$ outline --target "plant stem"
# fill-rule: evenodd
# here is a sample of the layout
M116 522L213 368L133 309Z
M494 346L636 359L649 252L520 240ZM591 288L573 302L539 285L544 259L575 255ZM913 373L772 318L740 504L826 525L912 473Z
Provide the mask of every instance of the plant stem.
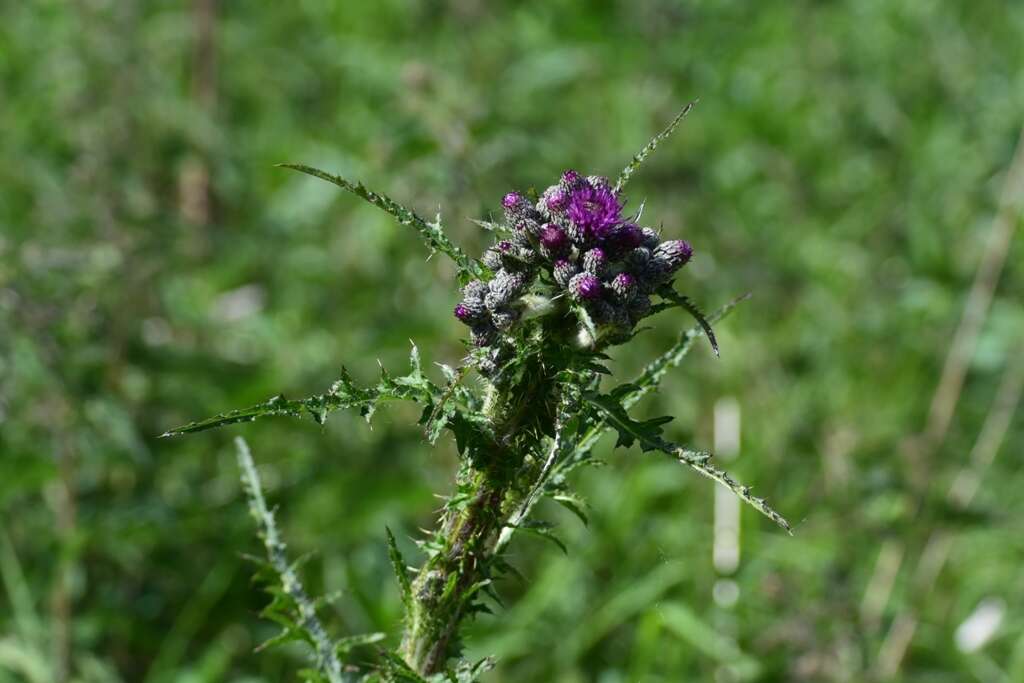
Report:
M492 451L466 465L460 472L457 489L463 493L465 502L448 510L441 521L440 547L421 568L412 584L412 603L406 616L405 631L400 650L402 657L413 670L424 676L442 671L463 619L471 613L475 594L485 586L489 578L489 565L495 554L497 538L505 520L504 503L516 486L514 473L526 455L511 444L514 435L528 422L536 420L541 412L536 410L536 404L523 398L532 396L538 380L534 377L500 390L493 385L488 387L484 410L490 420L495 438Z
M443 524L444 548L423 566L413 584L413 603L401 649L402 654L408 665L422 675L434 674L443 668L452 639L457 633L474 593L481 587L492 541L502 522L501 511L506 489L481 472L474 472L471 499L463 510L451 512Z

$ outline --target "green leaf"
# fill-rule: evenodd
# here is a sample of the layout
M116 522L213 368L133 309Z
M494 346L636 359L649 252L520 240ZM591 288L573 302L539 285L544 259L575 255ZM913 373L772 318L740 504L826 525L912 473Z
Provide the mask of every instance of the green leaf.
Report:
M697 451L680 446L664 439L661 435L661 425L668 420L661 418L639 422L629 417L618 398L593 392L586 392L583 398L603 413L609 425L619 432L619 444L628 446L635 442L645 451L656 450L666 453L704 476L721 484L792 535L791 527L784 517L771 508L764 499L753 495L749 486L742 485L725 472L710 464L711 454L705 451Z
M401 598L407 614L411 614L414 607L414 602L411 583L408 574L407 567L397 546L396 540L389 527L385 527L386 531L389 555L393 570L398 580L401 593Z
M323 424L328 414L340 409L357 408L369 420L381 403L396 400L410 400L430 405L440 390L422 373L419 363L418 351L414 345L412 357L412 370L408 376L392 377L382 369L381 378L376 386L365 388L357 385L343 367L339 379L334 382L327 393L296 400L289 400L279 395L259 404L242 409L234 410L168 430L160 437L168 437L191 433L243 422L250 422L262 417L283 415L299 417L308 412L318 424Z
M699 308L687 297L678 293L669 285L658 290L658 294L663 298L682 308L691 314L695 318L707 337L716 356L720 356L718 344L711 326L711 323Z
M697 102L695 99L683 108L663 131L650 140L645 147L638 152L620 174L613 190L617 193L623 190L633 174L664 139L669 137Z
M568 555L568 548L552 531L553 528L551 524L545 522L533 520L525 520L515 527L515 531L521 531L529 534L534 535L552 542L560 548L564 554Z
M433 223L427 222L424 218L385 195L369 190L360 182L353 182L341 177L306 165L286 163L278 166L298 171L321 179L334 184L392 215L403 225L408 225L417 230L430 249L444 253L456 263L461 272L479 278L483 273L481 265L476 261L470 258L448 238L441 228L439 216Z
M577 516L586 527L590 523L585 512L586 504L582 499L575 495L567 492L554 494L549 497L553 500L567 509Z
M342 655L358 647L377 643L382 641L386 638L386 634L378 632L373 633L359 634L338 639L335 643L335 650L338 654Z

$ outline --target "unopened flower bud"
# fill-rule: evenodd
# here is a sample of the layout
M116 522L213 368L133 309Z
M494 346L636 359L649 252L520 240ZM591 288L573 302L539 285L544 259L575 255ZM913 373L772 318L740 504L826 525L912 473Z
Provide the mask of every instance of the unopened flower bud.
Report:
M599 276L603 274L607 265L608 261L607 255L601 247L596 247L587 251L583 256L582 264L585 271Z
M498 271L503 265L501 254L498 250L492 247L486 250L481 257L481 262L492 271Z
M564 259L560 259L555 262L552 269L553 276L556 282L561 286L567 288L571 279L578 273L579 269L575 264L568 260Z
M545 225L540 234L539 240L544 253L550 258L564 253L569 248L569 239L565 232L559 227L552 223Z
M640 228L634 224L630 223L624 223L612 229L605 243L605 247L611 252L616 255L625 254L634 249L642 245L643 239L643 235Z
M596 276L588 272L584 272L575 276L570 280L568 288L572 297L578 301L592 301L600 298L602 291L602 283Z
M465 324L469 325L473 325L486 321L487 311L483 298L466 298L454 308L454 314L456 318Z
M627 272L623 272L614 277L610 285L611 290L619 302L627 303L634 297L637 292L637 282L635 277L631 274Z
M490 293L485 298L486 307L493 312L510 304L525 288L527 284L527 279L522 273L499 270L489 284Z
M514 192L509 192L503 199L502 204L505 210L506 221L513 229L521 231L529 231L529 222L539 223L540 215L534 207L521 194Z
M652 250L657 247L661 240L659 234L651 228L646 227L641 229L642 237L642 246Z
M548 188L543 195L541 201L541 209L546 211L553 215L557 215L563 212L568 204L568 192L559 185L555 185Z
M629 252L624 259L626 265L630 270L636 274L643 273L647 268L652 256L651 250L645 247L638 247Z
M484 296L488 293L489 289L487 284L479 280L472 280L462 288L462 292L465 299L478 300L482 302Z
M653 257L667 268L671 274L687 263L692 257L692 248L689 243L684 240L672 240L663 242L654 250Z
M471 340L474 345L478 347L485 347L490 346L497 341L498 332L494 325L489 322L488 323L475 326L471 329Z
M505 307L492 312L492 321L497 328L502 331L506 331L512 327L519 318L519 312L514 309Z
M631 320L634 324L649 314L651 310L652 306L650 297L646 295L637 295L628 304L628 310Z

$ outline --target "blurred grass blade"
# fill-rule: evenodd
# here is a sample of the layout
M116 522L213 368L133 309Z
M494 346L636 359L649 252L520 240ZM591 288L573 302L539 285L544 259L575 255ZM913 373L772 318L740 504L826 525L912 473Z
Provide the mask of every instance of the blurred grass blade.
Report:
M482 273L479 263L469 257L446 236L441 227L439 218L433 223L428 222L413 211L400 204L389 197L366 188L361 182L352 182L339 176L302 164L283 163L278 166L298 171L332 183L361 198L395 217L401 224L410 226L419 232L430 249L444 253L454 261L462 272L477 277Z
M34 607L31 591L12 543L5 529L0 526L0 574L9 603L13 611L13 617L19 639L25 643L30 644L42 652L47 648L42 623Z
M608 601L585 619L571 636L565 653L571 660L575 660L610 632L647 609L669 590L684 580L687 572L685 563L676 561L663 563L638 581L632 580L617 590Z
M616 181L614 190L617 194L623 189L633 174L664 139L669 137L698 101L694 100L683 108L663 131L650 140L645 147L638 152L623 170Z
M748 680L756 678L760 672L760 667L756 659L742 652L735 642L718 631L683 604L675 602L658 605L657 612L668 631L672 632L709 657L722 664L727 665L733 675L740 680Z

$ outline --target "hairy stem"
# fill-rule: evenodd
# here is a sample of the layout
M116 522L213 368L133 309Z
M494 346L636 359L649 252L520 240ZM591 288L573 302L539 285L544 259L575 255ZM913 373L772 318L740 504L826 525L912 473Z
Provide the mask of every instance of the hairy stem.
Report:
M472 601L472 597L482 586L492 540L501 524L501 506L507 490L491 480L483 473L475 473L474 492L465 508L448 516L444 523L445 548L423 566L413 584L413 603L401 649L402 655L408 665L423 676L441 671L447 658L450 645Z
M488 453L481 453L462 469L458 478L461 504L448 508L441 522L440 549L433 553L418 573L412 585L412 603L408 612L400 652L407 664L420 675L429 675L443 670L463 619L471 615L475 596L489 583L490 565L496 551L496 543L505 519L504 508L506 500L515 497L516 478L513 474L526 456L520 444L515 443L515 436L520 430L535 428L537 420L544 420L544 411L537 411L537 402L523 399L536 395L539 378L534 376L500 390L492 384L487 390L485 410L493 429L495 440Z

